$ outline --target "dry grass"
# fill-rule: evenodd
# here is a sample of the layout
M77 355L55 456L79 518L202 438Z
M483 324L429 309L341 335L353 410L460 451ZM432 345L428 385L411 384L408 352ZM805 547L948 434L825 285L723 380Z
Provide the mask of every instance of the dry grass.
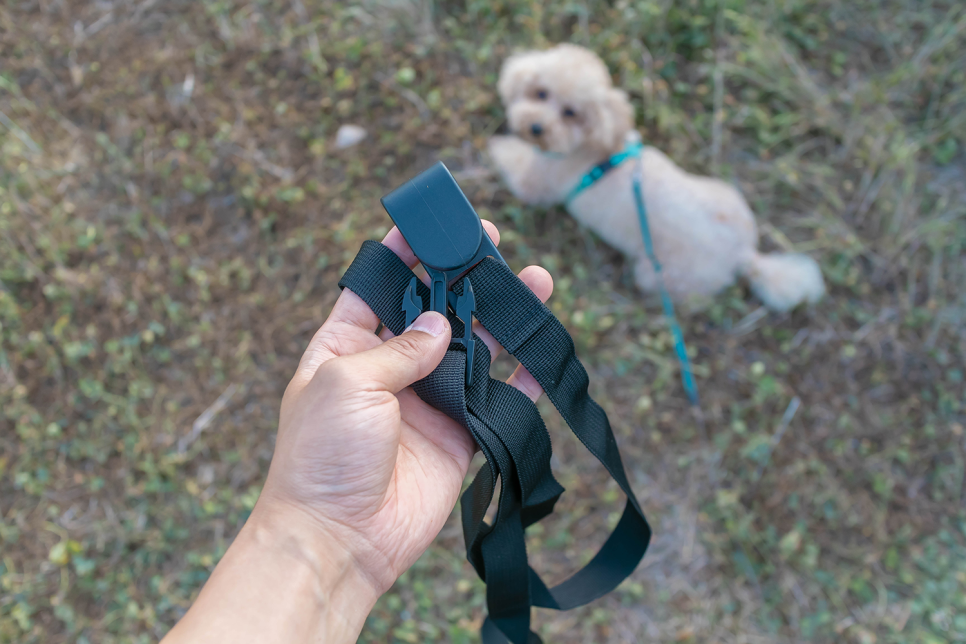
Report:
M621 441L630 473L655 528L655 544L637 573L614 594L580 611L536 616L541 632L552 642L966 642L966 461L964 393L966 282L966 11L956 2L790 0L756 4L744 0L531 2L524 0L372 0L351 6L306 1L17 1L0 7L0 591L0 642L137 642L154 640L179 618L253 505L270 459L279 398L305 344L335 299L337 278L364 239L381 236L389 225L377 198L437 158L455 170L480 213L502 225L504 255L515 268L540 261L557 277L552 306L571 331ZM480 150L504 120L493 89L499 62L511 49L563 40L593 46L638 102L641 131L691 171L716 172L739 183L763 221L766 245L805 249L822 262L831 293L815 310L761 318L751 298L737 286L685 322L702 393L702 416L689 412L660 312L633 292L620 257L579 230L560 210L534 211L513 200L488 173ZM376 607L361 641L474 641L483 608L482 587L463 560L458 523L453 521L430 551ZM621 504L615 490L547 408L560 480L569 489L559 512L531 535L532 558L553 578L593 552ZM371 136L355 149L335 151L333 134L343 122L364 125ZM795 396L802 404L781 433L782 419Z

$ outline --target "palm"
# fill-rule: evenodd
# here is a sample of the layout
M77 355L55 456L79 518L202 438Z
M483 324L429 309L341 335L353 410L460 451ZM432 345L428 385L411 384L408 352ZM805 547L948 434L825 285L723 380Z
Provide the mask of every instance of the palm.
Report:
M388 554L396 549L388 558L399 567L392 572L397 576L410 566L441 529L455 503L468 468L475 446L467 432L450 418L444 416L418 398L411 389L398 393L402 414L395 468L382 505L372 517L372 534L382 541L372 546ZM407 534L410 539L402 540L398 538L399 533Z

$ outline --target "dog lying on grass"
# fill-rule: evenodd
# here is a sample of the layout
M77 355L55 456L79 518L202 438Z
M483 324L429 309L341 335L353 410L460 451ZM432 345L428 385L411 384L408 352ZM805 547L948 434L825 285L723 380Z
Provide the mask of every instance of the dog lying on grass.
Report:
M662 265L663 279L672 299L700 303L740 278L746 278L757 297L771 310L782 311L819 300L826 289L817 262L801 254L762 254L757 251L758 235L752 211L738 190L721 180L688 174L657 149L650 146L603 173L599 180L575 195L573 190L594 167L622 151L635 136L633 110L624 91L614 88L605 63L588 49L564 43L545 51L532 51L514 55L504 63L497 86L513 136L494 136L489 143L490 155L509 188L520 200L537 205L564 204L571 215L633 261L636 284L645 292L656 292L659 287L654 267L646 254L633 188L635 172L638 176L656 256Z

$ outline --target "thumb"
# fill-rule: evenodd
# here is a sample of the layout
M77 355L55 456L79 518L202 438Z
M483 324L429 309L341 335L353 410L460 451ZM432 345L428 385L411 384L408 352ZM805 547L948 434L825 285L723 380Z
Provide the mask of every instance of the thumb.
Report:
M451 334L450 324L446 317L436 312L429 311L420 315L404 333L389 340L372 349L343 358L352 373L367 386L396 393L432 372L441 361L449 345Z

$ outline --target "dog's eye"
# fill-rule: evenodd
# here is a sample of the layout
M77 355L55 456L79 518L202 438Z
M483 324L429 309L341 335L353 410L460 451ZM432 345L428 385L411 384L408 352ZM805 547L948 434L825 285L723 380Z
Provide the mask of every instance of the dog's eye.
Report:
M571 108L567 107L562 110L562 115L567 118L572 118L576 116L576 112Z
M538 89L536 93L536 97L540 100L545 100L548 98L548 94L546 90L542 89Z

